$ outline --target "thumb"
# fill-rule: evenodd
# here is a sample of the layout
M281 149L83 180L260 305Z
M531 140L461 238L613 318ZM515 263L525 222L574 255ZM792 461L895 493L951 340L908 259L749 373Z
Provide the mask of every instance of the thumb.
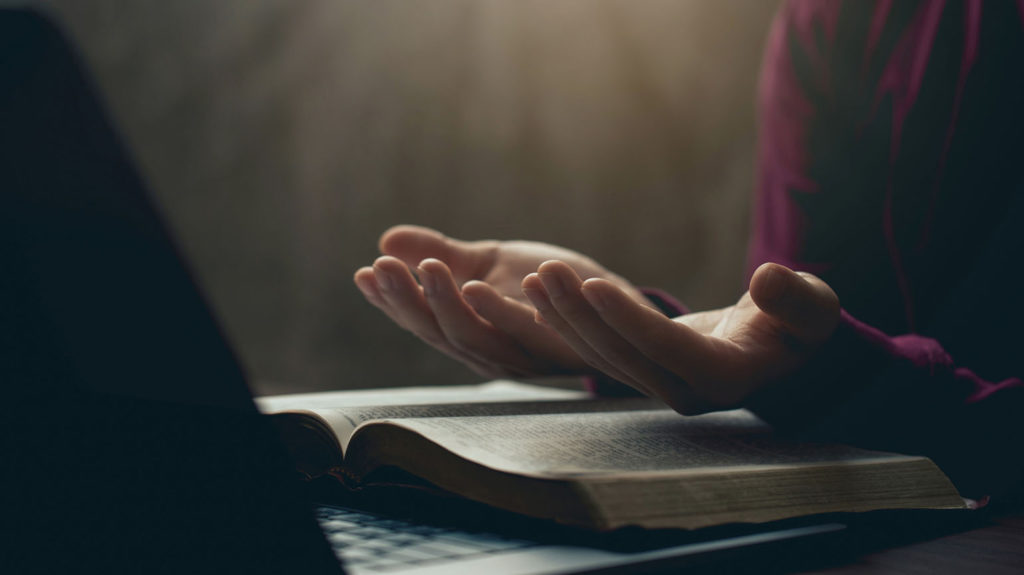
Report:
M808 273L799 273L779 264L764 263L754 272L750 284L750 296L758 308L779 322L801 342L811 344L820 343L829 337L835 329L839 320L840 308L838 296L824 281Z
M446 263L457 280L461 282L482 277L493 263L497 242L490 241L476 242L467 242L448 237L436 230L425 227L409 225L397 225L382 233L379 243L381 253L398 258L411 267L416 267L423 259L436 258Z

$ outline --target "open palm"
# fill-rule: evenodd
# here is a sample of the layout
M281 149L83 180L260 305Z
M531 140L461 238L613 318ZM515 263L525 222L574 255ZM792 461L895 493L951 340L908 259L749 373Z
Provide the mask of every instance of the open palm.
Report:
M673 320L636 303L614 284L600 279L583 280L564 262L548 261L523 281L523 288L543 319L589 364L617 380L662 400L681 413L694 413L737 406L752 393L795 372L806 363L834 331L839 319L839 302L834 292L821 279L774 264L763 264L752 277L749 291L734 305L717 310L684 315Z
M379 242L382 255L370 266L358 269L354 281L366 298L398 324L430 344L488 377L507 376L521 377L564 374L586 374L595 371L554 330L535 321L535 310L523 293L521 285L524 277L533 272L546 260L561 260L582 278L601 278L612 283L638 305L649 306L650 302L630 283L587 257L570 250L538 242L485 240L469 242L446 237L436 230L414 226L398 226L385 231Z

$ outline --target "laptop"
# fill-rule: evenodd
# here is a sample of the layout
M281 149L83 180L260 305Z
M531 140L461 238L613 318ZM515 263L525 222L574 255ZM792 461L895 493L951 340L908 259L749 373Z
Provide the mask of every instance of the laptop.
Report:
M776 547L790 540L804 545L845 528L839 523L784 524L719 533L709 531L665 539L640 533L646 545L626 547L584 537L547 537L544 529L509 531L503 518L475 526L452 525L441 509L438 520L404 515L401 509L369 510L312 502L310 488L297 481L285 450L268 421L255 409L242 367L187 269L140 177L106 117L94 89L64 36L49 18L31 9L0 10L0 367L3 474L0 498L0 573L344 573L563 573L668 568L730 550Z

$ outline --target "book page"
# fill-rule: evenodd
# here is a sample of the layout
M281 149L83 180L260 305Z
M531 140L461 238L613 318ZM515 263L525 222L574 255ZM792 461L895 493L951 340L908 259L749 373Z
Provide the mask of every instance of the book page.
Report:
M452 403L464 403L586 398L589 394L583 391L561 389L521 383L509 380L497 380L477 385L443 386L423 386L400 388L386 388L293 394L259 397L254 400L261 412L268 414L291 410L309 410L357 406L412 405Z
M329 424L338 437L344 452L352 434L360 424L370 421L390 420L454 418L461 420L472 418L511 417L515 418L542 414L551 415L587 413L599 413L649 410L663 406L660 401L649 398L588 398L583 399L535 401L509 401L498 403L461 403L416 405L362 406L315 410L316 414Z
M686 417L667 409L654 410L478 417L432 418L394 420L390 423L416 431L462 457L498 470L542 477L672 472L686 469L778 465L895 457L899 456L841 446L788 442L774 437L769 426L745 409Z
M565 390L501 380L473 386L421 387L380 390L365 390L272 396L257 399L257 404L264 413L302 413L311 415L326 423L337 438L343 454L346 450L352 433L362 423L373 420L427 417L456 417L604 411L624 409L649 409L663 405L656 400L645 398L611 399L597 399L582 391Z

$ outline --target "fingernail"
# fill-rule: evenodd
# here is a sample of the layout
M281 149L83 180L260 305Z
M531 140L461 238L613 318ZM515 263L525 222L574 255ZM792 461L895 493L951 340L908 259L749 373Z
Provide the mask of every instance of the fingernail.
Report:
M376 268L375 273L378 284L383 291L391 291L395 286L395 281L392 275L390 273Z
M439 286L438 280L434 275L420 267L421 268L417 268L418 275L426 296L431 297L437 294Z
M549 273L538 274L549 296L553 298L563 296L566 291L565 287L561 280L557 275Z
M607 302L601 294L592 289L587 289L585 288L580 291L584 297L591 305L593 307L599 311L604 310L607 306Z

